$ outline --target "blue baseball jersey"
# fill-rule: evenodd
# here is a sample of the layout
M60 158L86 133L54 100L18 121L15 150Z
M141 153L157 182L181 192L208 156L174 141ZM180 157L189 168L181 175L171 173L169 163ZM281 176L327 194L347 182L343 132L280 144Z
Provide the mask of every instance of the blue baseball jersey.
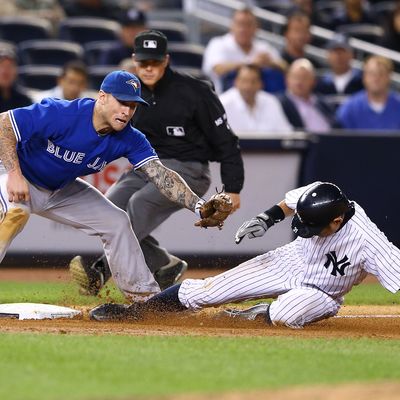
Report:
M70 101L46 98L39 103L30 106L9 111L10 118L17 141L17 152L22 172L26 179L32 183L49 190L59 189L79 177L99 172L109 163L121 157L126 157L136 169L140 167L150 160L159 158L144 135L129 124L121 131L101 136L94 129L92 120L95 101L87 98Z

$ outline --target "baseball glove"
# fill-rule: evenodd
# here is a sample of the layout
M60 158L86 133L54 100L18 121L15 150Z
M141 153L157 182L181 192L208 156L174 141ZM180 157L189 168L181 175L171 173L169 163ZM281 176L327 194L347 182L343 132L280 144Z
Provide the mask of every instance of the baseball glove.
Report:
M200 208L200 213L201 219L195 223L195 226L198 226L206 228L209 227L217 227L221 230L225 220L229 215L232 211L233 207L232 201L228 194L221 192L214 195L207 201L202 204Z

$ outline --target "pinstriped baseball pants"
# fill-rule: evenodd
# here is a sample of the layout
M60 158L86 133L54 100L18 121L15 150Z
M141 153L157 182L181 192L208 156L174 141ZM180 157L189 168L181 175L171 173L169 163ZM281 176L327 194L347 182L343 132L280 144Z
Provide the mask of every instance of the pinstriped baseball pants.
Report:
M277 298L271 304L269 311L272 324L283 324L293 328L299 328L316 321L336 315L340 307L340 301L334 299L320 290L302 285L300 280L301 270L292 266L299 264L295 256L284 250L285 246L249 260L232 269L213 277L203 279L188 279L183 281L178 294L180 302L189 309L198 310L204 307L220 305L226 303L235 302L258 298Z

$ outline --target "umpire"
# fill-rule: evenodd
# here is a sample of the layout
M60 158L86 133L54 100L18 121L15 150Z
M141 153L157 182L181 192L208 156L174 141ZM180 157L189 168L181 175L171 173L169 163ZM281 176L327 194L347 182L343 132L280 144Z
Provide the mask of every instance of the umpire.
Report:
M209 161L218 161L221 165L221 178L227 193L231 196L235 210L240 207L240 192L243 186L244 176L243 164L237 138L232 132L227 124L225 111L217 96L208 83L173 70L169 65L170 57L167 51L167 38L163 33L155 30L149 30L138 34L135 38L133 59L135 63L136 73L142 84L142 97L149 103L150 107L139 106L132 120L133 125L144 133L156 151L164 165L176 171L182 176L197 195L204 196L210 185ZM187 263L172 255L164 248L160 247L156 239L150 235L153 230L180 208L158 192L155 186L141 173L132 170L123 174L120 178L109 190L106 195L115 205L127 211L149 268L162 289L170 286L176 282L187 268ZM80 287L81 293L95 296L111 275L104 255L89 267L78 255L70 262L70 271L73 279Z

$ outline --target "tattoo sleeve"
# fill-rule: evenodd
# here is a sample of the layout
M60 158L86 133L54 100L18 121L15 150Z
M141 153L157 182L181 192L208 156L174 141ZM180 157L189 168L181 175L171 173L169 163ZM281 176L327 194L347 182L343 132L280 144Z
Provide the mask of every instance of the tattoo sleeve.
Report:
M166 167L158 160L151 160L141 167L140 170L144 172L152 183L159 189L162 194L172 201L173 201L192 211L194 211L196 204L200 199L189 187L182 177L174 171Z
M5 168L8 172L20 169L19 162L16 150L16 140L8 113L5 112L0 114L0 159Z

